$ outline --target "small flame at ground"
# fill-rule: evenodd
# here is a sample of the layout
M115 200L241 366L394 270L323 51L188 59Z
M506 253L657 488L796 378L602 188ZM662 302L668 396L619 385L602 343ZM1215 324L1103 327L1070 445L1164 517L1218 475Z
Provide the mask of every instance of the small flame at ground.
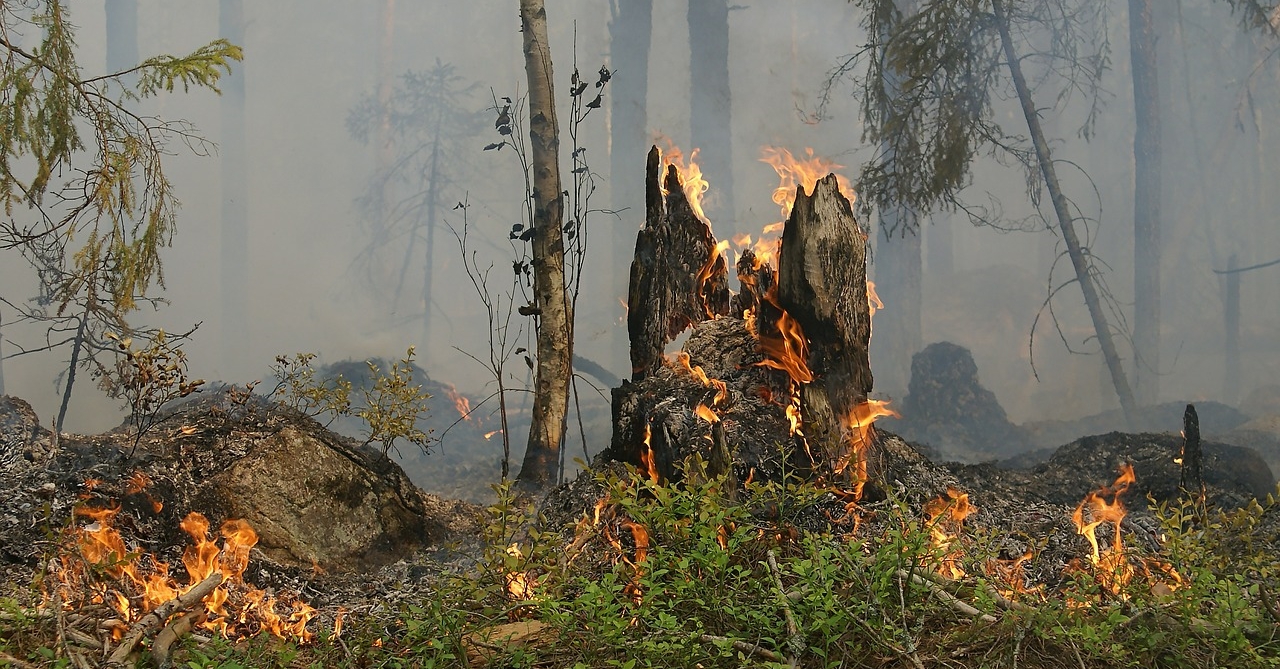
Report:
M926 521L930 534L930 546L940 558L935 567L938 574L946 578L955 579L963 578L966 574L961 564L962 554L961 550L955 546L961 532L963 521L978 510L969 503L968 494L949 487L946 497L939 496L926 504L923 510L927 517Z
M472 421L474 420L471 415L472 410L469 399L457 391L456 387L449 385L446 388L446 392L463 420Z
M216 572L223 574L222 583L202 601L210 617L203 625L230 637L265 631L279 637L309 641L313 635L305 628L315 610L299 600L288 601L283 612L276 611L277 600L243 582L242 575L248 564L249 551L258 541L256 533L244 520L229 520L220 527L223 542L221 549L208 537L209 523L201 514L192 512L179 524L195 541L183 553L182 559L188 573L187 584L181 585L170 575L168 565L149 554L128 550L114 523L121 507L112 505L105 507L79 506L73 512L73 516L93 521L84 526L72 528L69 538L74 546L60 554L56 585L59 600L68 608L75 608L86 603L107 603L118 611L124 622L132 621L186 592ZM147 477L135 475L128 483L131 492L142 492Z
M1091 546L1090 563L1094 566L1100 586L1115 595L1120 595L1133 576L1134 570L1126 555L1121 534L1121 523L1127 512L1119 498L1136 479L1132 465L1124 462L1119 468L1120 474L1112 485L1089 493L1072 514L1072 519L1077 528L1078 533L1087 539ZM1100 549L1096 533L1097 526L1110 522L1113 526L1113 539L1111 547L1104 551Z

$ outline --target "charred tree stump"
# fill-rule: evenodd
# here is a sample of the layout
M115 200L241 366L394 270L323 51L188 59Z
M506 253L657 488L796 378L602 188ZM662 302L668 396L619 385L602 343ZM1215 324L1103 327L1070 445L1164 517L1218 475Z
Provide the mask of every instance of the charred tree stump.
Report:
M1185 495L1193 495L1198 499L1203 499L1205 494L1205 486L1203 476L1203 459L1198 414L1193 404L1187 404L1184 415L1184 427L1183 431L1184 443L1181 456L1180 485Z
M865 404L873 383L868 353L871 325L866 284L866 239L855 221L849 201L841 194L834 174L818 181L810 195L800 188L783 233L778 272L777 304L799 324L808 343L807 365L812 379L802 387L801 403L805 434L811 447L819 444L837 470L845 468L838 461L851 456L851 450L865 451L865 445L849 442L862 437L849 427L858 421L857 409Z
M638 381L653 372L660 364L666 344L692 325L730 311L726 260L716 249L716 241L708 224L697 215L685 194L676 168L672 165L662 174L659 150L654 146L648 154L646 178L646 223L637 236L635 255L631 266L628 302L628 328L633 380Z
M656 148L649 154L647 221L639 234L631 270L628 321L634 377L613 392L614 439L602 457L634 464L659 481L679 476L679 463L697 453L713 475L727 475L730 481L779 480L786 474L846 473L858 491L867 477L868 397L872 383L868 351L870 321L866 277L866 239L833 175L818 181L810 195L800 189L782 238L777 270L750 250L743 253L735 268L741 291L729 299L726 265L708 225L686 199L675 167L665 169L665 188L660 186L661 162ZM690 326L693 331L676 361L664 359L665 345Z

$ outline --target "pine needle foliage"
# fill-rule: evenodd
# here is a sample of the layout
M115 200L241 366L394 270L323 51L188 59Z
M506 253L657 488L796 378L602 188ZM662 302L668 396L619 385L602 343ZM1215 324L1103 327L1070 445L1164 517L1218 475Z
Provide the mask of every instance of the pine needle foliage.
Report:
M887 207L904 207L924 215L937 210L962 210L974 223L1024 228L1025 222L1002 221L1002 207L993 199L978 205L961 194L973 181L973 163L982 158L1022 169L1031 203L1039 205L1043 181L1029 140L1016 122L1006 125L997 110L1007 100L1016 98L989 0L849 0L863 10L863 26L869 42L841 61L830 73L816 114L822 116L836 86L847 83L861 107L864 142L879 148L863 167L855 187L864 213ZM1008 14L1029 77L1055 106L1047 112L1060 112L1077 97L1084 98L1085 114L1078 132L1087 139L1108 95L1101 82L1110 65L1110 45L1107 29L1108 3L1065 0L1023 0L1008 3Z
M0 43L6 51L0 70L0 195L6 219L0 225L0 248L20 248L34 264L65 263L65 270L43 288L61 311L87 291L103 296L117 313L128 313L153 283L164 285L159 249L171 242L178 203L160 162L170 142L176 138L200 153L210 148L187 124L143 116L128 104L181 88L185 92L194 87L216 90L219 79L243 55L240 48L223 40L214 41L183 57L155 56L126 71L86 77L76 59L74 31L61 0L38 3L7 0L0 4ZM23 37L39 36L39 42L28 49L18 45ZM83 240L77 250L51 240Z

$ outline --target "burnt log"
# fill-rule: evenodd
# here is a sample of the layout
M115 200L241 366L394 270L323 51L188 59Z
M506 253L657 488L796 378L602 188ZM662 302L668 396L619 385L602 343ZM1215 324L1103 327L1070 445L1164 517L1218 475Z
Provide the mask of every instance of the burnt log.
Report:
M628 300L628 329L633 380L637 381L657 370L667 344L692 325L729 312L729 293L727 281L727 264L722 253L716 252L716 241L708 224L695 211L683 189L678 171L674 165L668 165L664 175L659 150L654 146L648 154L646 177L646 224L638 233L634 258L631 266Z

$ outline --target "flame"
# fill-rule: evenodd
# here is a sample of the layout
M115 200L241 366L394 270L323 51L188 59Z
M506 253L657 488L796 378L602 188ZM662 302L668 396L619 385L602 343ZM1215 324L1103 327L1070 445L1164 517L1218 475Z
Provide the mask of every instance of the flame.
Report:
M854 407L841 421L847 450L833 464L833 471L838 474L853 466L853 471L850 477L854 486L853 491L855 499L860 498L862 489L868 477L867 470L867 454L872 444L874 420L885 416L898 417L897 413L888 407L888 401L869 399Z
M803 187L805 191L811 193L817 181L830 173L836 173L839 190L852 204L855 200L855 195L847 178L837 172L846 166L815 155L812 148L805 148L806 157L798 159L789 150L777 147L766 146L761 149L760 161L769 164L779 176L780 183L773 193L772 199L780 208L782 220L788 219L796 196L797 187Z
M470 421L474 420L471 415L472 410L469 399L457 391L456 387L450 384L446 388L446 393L453 403L460 416L463 420Z
M533 589L537 584L536 579L530 572L508 567L504 575L506 583L506 590L510 598L517 601L531 599L533 595ZM506 554L512 558L515 563L523 565L527 560L518 543L512 543L505 550Z
M660 151L662 158L662 171L659 176L659 184L665 197L667 193L665 176L669 165L674 165L679 173L681 187L691 207L698 218L709 225L709 220L702 209L702 200L704 195L709 189L709 182L704 178L700 167L696 162L700 149L694 148L690 153L686 164L683 152L668 139L661 136L658 140L666 144L666 149Z
M958 579L966 575L961 563L962 551L954 547L961 531L963 521L977 509L969 503L968 494L949 486L946 497L939 496L926 503L923 510L927 517L926 523L930 533L930 546L940 558L934 567L937 573L945 578Z
M1121 522L1127 513L1120 497L1136 479L1131 463L1124 463L1119 466L1120 475L1111 486L1090 492L1071 515L1078 533L1087 539L1091 547L1089 561L1094 566L1099 584L1113 595L1120 595L1133 576L1135 570L1126 555L1121 535ZM1111 547L1104 551L1100 549L1095 529L1103 523L1111 523L1113 527L1113 539Z
M1034 552L1029 550L1013 560L998 558L986 561L983 566L984 573L999 583L1001 587L996 588L999 593L1010 600L1014 600L1020 595L1039 592L1044 587L1039 584L1032 586L1028 584L1027 575L1025 571L1025 564L1034 557Z
M878 310L884 309L884 305L882 301L879 297L876 291L874 282L867 280L867 294L869 310L869 317L873 317Z
M502 433L501 429L495 430L485 433L483 436L485 440L489 440L495 435Z
M703 386L716 389L716 393L712 402L712 406L721 406L728 398L727 384L723 380L710 378L705 372L701 366L695 366L691 365L690 357L687 352L677 352L672 361L677 370L683 370L700 382Z
M650 444L651 434L651 426L647 423L645 424L643 442L644 447L641 451L640 456L641 462L647 473L651 481L657 485L660 481L659 473L655 464L654 453Z
M712 409L704 404L700 403L695 410L695 415L711 424L720 422L720 419Z
M776 326L781 336L776 338L763 336L759 337L761 347L767 357L757 365L785 371L797 383L810 383L815 378L808 366L808 342L799 323L784 310L778 307L780 314ZM765 299L776 306L776 286L765 295Z
M234 631L249 634L254 626L283 638L295 638L305 642L313 638L305 626L315 611L301 601L290 601L286 620L274 611L275 599L243 583L242 575L248 563L250 548L258 542L256 532L243 520L229 520L220 527L223 543L221 550L208 536L209 523L203 515L192 512L179 525L193 538L194 544L187 547L182 557L188 572L187 585L180 585L169 573L169 566L148 554L128 550L114 522L121 508L113 504L106 507L77 506L72 516L90 520L90 524L72 529L70 537L75 547L60 555L57 585L61 601L71 610L86 602L107 603L119 612L122 621L129 622L186 592L216 571L223 575L222 583L203 600L210 617L204 626L229 635ZM128 483L130 490L139 492L148 481L147 476L135 474ZM232 590L235 585L236 600L233 612L227 606ZM114 583L105 582L98 575L108 576ZM242 624L241 630L233 630L232 624Z

